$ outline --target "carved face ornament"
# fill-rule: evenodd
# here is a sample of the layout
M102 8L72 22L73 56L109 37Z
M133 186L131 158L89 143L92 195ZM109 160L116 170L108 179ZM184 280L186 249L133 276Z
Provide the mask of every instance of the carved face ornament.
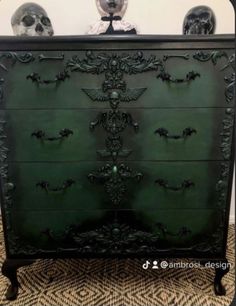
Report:
M128 4L128 0L96 0L97 7L99 12L102 17L109 15L109 14L118 15L122 17L123 17L127 9Z
M203 34L214 34L215 30L216 21L214 11L213 13L212 9L206 6L198 6L193 8L189 11L185 17L184 21L183 30L183 34L187 35L196 34L200 35Z
M51 22L45 10L40 6L34 3L25 3L17 9L12 17L11 22L14 34L17 36L52 36L54 33Z

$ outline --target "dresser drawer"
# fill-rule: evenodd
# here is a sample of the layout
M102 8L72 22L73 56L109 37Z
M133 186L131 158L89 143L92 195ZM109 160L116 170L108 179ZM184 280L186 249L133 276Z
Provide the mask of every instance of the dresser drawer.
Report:
M96 159L96 146L100 146L103 142L102 136L100 136L98 131L98 139L94 138L89 128L89 122L93 120L97 116L97 111L79 110L56 110L52 111L48 110L39 110L35 111L25 110L9 110L7 111L0 111L1 125L3 129L3 134L7 136L4 140L5 144L9 150L7 155L9 161L69 161L92 160Z
M233 94L234 82L232 60L233 50L177 50L173 51L153 50L131 50L122 51L115 50L60 52L14 52L12 56L3 56L1 64L8 70L5 83L9 85L5 88L4 83L2 86L4 94L3 107L11 109L36 109L100 107L108 106L110 100L118 97L120 102L126 107L212 107L232 105L234 103ZM116 92L115 96L112 92Z
M226 198L221 195L223 189L227 190L229 182L229 168L230 166L228 162L142 162L138 164L134 162L135 163L130 163L134 169L138 169L144 175L139 187L137 184L133 193L132 204L132 208L143 212L161 209L176 209L180 211L187 209L205 209L216 208L220 206L225 207L226 205Z
M81 254L105 254L109 255L116 254L127 254L140 255L148 251L149 256L163 252L180 251L184 252L195 251L196 255L201 252L208 252L209 257L213 253L221 253L222 233L218 231L219 224L221 217L221 212L213 210L182 210L181 213L177 210L159 210L157 211L139 213L138 211L121 211L117 213L110 211L88 211L46 212L14 212L11 217L14 218L13 230L9 235L9 247L11 255L31 255L50 252L64 252L77 251ZM216 244L214 238L216 235L218 239L218 244Z
M124 132L121 136L123 140L123 148L119 153L120 158L123 158L126 151L130 153L124 156L130 160L224 160L228 160L231 155L231 147L233 130L234 114L234 110L229 108L228 109L220 108L217 109L199 108L193 109L151 109L127 110L126 114L130 115L132 124L126 127ZM103 130L103 127L96 127L93 138L97 138L96 132ZM133 128L134 123L138 124L139 128L136 134ZM101 147L99 147L98 153L105 149L103 142ZM104 133L104 139L107 134Z
M1 88L3 92L3 100L0 105L1 108L12 109L60 109L77 108L90 106L93 107L90 98L85 95L82 89L87 87L91 82L96 86L101 86L104 79L104 75L82 74L83 73L71 75L67 67L67 62L76 54L83 58L85 55L85 51L77 51L73 52L65 51L51 51L25 52L10 52L7 54L13 54L12 57L3 56L1 62L8 71L5 76L5 81Z
M221 182L227 187L228 183L227 172L229 168L229 163L207 162L129 162L117 166L116 172L111 162L82 162L78 163L9 163L9 181L13 184L11 194L14 210L64 210L129 209L136 209L142 211L151 211L157 209L201 209L218 207L221 198L218 189L222 187ZM225 205L224 200L220 205Z
M109 208L110 206L109 198L107 197L105 192L103 193L99 185L93 184L89 181L88 176L92 171L103 165L93 162L82 162L78 163L10 163L8 171L12 197L12 208L15 210L43 210L47 211L54 210L58 210L62 211L69 210L91 210Z
M31 111L15 110L1 111L0 116L4 133L8 137L4 140L9 149L8 156L8 161L70 161L93 160L104 160L111 156L111 152L107 147L107 141L111 135L110 131L114 126L121 130L120 135L123 141L122 146L118 153L119 159L141 160L230 160L233 129L234 112L231 108L207 109L167 109L131 110L118 112L119 116L104 119L104 114L108 114L108 110L103 110L102 114L97 110L53 110ZM96 121L96 127L91 131L90 126ZM137 123L139 128L134 129ZM6 126L2 123L6 121Z
M135 107L139 106L144 107L163 108L184 107L225 107L234 105L234 87L235 81L233 64L234 66L233 56L235 51L233 50L176 50L172 51L168 50L164 51L154 50L144 52L146 58L151 58L153 54L159 59L161 59L163 67L159 67L158 71L154 71L143 74L138 73L134 76L128 75L125 79L130 88L138 88L142 87L148 89L140 97L136 103L123 103L124 107ZM188 77L192 74L193 78L187 81Z

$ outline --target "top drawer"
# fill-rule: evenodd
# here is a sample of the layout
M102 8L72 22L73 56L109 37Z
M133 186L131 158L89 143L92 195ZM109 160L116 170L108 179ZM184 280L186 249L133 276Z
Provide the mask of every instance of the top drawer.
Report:
M0 88L1 108L16 109L87 108L101 108L109 106L109 103L121 103L123 108L130 107L218 107L227 107L233 104L234 87L235 77L233 67L234 63L233 50L229 49L225 50L131 50L122 51L109 49L97 51L68 51L10 52L0 53Z

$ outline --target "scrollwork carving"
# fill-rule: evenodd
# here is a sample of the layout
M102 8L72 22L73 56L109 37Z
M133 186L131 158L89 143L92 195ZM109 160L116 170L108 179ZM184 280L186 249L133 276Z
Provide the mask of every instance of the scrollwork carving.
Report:
M211 60L214 65L216 65L219 59L223 57L228 58L228 56L226 52L224 51L215 51L207 53L208 52L201 51L197 51L193 56L193 58L197 60L202 62L206 62Z
M230 168L228 163L224 162L225 163L221 163L221 170L219 179L216 185L216 191L218 195L218 199L217 204L219 216L219 223L215 232L209 237L208 238L207 242L202 243L196 247L195 246L195 250L199 251L208 252L212 254L216 253L220 253L222 250L222 245L224 233L224 228L226 219L226 215L225 206L227 199L227 195L229 179L229 174Z
M96 126L101 125L106 132L115 135L122 132L126 129L127 126L132 126L136 132L137 132L139 128L138 123L134 121L131 114L126 112L122 112L117 110L111 110L113 111L105 112L101 112L94 121L90 123L90 130L94 130Z
M106 146L106 149L102 150L97 150L97 154L101 157L106 158L110 157L114 160L112 161L116 161L118 157L128 157L132 152L132 150L130 150L123 148L123 141L121 137L117 135L111 135L113 136L108 136L105 142Z
M3 87L4 79L2 78L0 78L0 100L4 99L3 98Z
M73 225L69 227L62 234L54 233L51 229L47 229L42 233L47 236L49 241L57 241L65 245L69 243L73 245L79 253L94 253L98 254L102 253L117 254L125 254L149 252L149 253L161 251L160 244L161 240L166 238L168 236L174 236L182 238L190 234L191 230L186 227L181 227L177 233L173 233L168 231L165 225L161 223L157 223L153 233L134 228L129 225L119 222L115 220L115 222L107 224L93 230L81 233L81 231L78 226Z
M220 58L225 58L227 61L226 65L222 68L221 67L221 71L222 71L229 67L234 71L230 76L225 76L224 78L226 85L225 93L226 101L229 103L233 101L235 96L235 53L230 56L224 51L214 51L210 53L208 52L209 53L202 51L197 51L193 56L193 58L199 61L204 62L211 60L214 65L218 64L217 63Z
M227 85L225 91L226 101L229 103L233 101L235 96L235 73L232 73L230 77L225 76L225 81Z
M122 163L120 164L107 164L96 171L92 172L87 176L91 183L98 183L104 185L105 190L109 197L112 203L116 206L120 204L127 189L126 181L129 180L134 179L138 182L140 182L143 176L143 174L139 172L134 171L129 167Z
M117 73L136 74L149 71L157 71L162 64L161 60L157 59L156 56L151 55L148 59L144 58L144 54L140 51L133 55L123 54L122 55L101 53L96 55L91 51L87 51L86 58L81 60L78 56L73 56L71 60L68 61L67 66L72 72L77 71L95 74L100 74L108 71L111 73Z
M32 53L22 53L24 54L19 53L19 54L15 52L4 52L0 53L0 60L4 58L12 60L12 64L15 64L18 60L21 63L29 63L35 60L35 58ZM2 63L0 63L0 66L3 70L8 71L7 67Z
M5 144L6 136L5 132L5 128L6 122L4 121L0 121L0 162L2 163L6 161L7 157L8 150Z
M226 116L224 119L222 123L223 125L223 130L220 136L222 136L221 148L222 154L225 160L229 160L231 155L231 150L233 133L234 123L234 109L230 108L229 108L225 110Z

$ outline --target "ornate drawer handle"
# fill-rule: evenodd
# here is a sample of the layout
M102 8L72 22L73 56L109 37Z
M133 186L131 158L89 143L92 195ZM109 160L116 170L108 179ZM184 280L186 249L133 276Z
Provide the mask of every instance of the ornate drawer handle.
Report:
M70 78L70 77L69 73L65 70L66 71L61 72L56 75L55 79L51 80L42 80L40 75L37 73L32 73L26 77L27 81L29 79L31 79L33 83L42 84L47 85L49 84L62 82L64 81L68 78Z
M73 131L69 129L62 129L59 133L60 136L54 137L46 137L46 135L44 131L40 130L37 131L32 133L31 136L33 136L44 141L50 141L63 140L63 139L68 137L68 136L73 134Z
M184 79L177 79L172 77L168 72L162 71L157 77L157 78L161 78L163 82L180 83L187 83L194 80L198 77L200 77L200 74L196 72L192 71L189 72Z
M190 180L184 180L181 185L182 186L177 187L169 186L169 185L168 181L162 179L158 179L154 182L157 184L158 184L165 189L175 191L179 191L183 190L188 189L191 187L195 186L195 184Z
M59 186L52 188L50 188L50 183L46 181L42 181L37 183L36 186L36 187L40 187L47 192L55 192L64 191L70 187L74 184L75 184L75 181L71 179L69 179L64 181L61 187Z
M164 128L160 128L158 129L153 133L158 134L161 136L159 137L164 137L168 139L185 139L193 134L196 134L197 132L194 128L188 127L190 128L185 128L182 133L182 135L169 135L169 131L168 130Z

